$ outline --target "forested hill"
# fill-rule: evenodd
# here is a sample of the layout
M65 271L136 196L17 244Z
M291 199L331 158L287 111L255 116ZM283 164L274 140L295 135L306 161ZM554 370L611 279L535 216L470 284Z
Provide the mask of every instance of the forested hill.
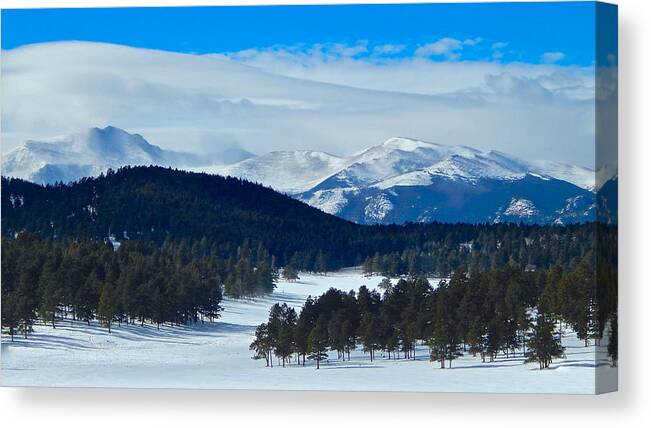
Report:
M395 272L415 269L413 263L426 263L419 270L444 272L463 264L487 267L513 261L522 265L531 263L540 265L564 264L583 257L591 251L593 228L590 224L559 227L543 226L440 224L409 224L402 226L361 226L322 212L301 202L262 186L239 179L156 167L126 167L96 178L86 178L74 183L42 186L16 179L2 178L2 234L9 239L24 230L51 238L71 237L102 241L112 234L118 241L135 240L161 244L167 241L197 241L205 239L218 246L225 256L235 256L238 248L245 241L252 245L262 245L276 258L279 265L291 263L300 269L321 270L361 264L372 256L393 254L393 260L383 260L382 264L391 263Z
M15 179L2 179L2 229L4 234L11 234L24 229L47 236L72 236L103 240L110 232L119 240L123 240L125 231L129 238L160 243L169 238L200 239L204 237L221 242L241 242L245 238L262 241L271 250L302 248L308 245L327 248L339 244L360 229L354 224L322 212L303 203L265 187L235 178L174 170L160 167L126 167L97 178L85 178L69 185L42 186Z

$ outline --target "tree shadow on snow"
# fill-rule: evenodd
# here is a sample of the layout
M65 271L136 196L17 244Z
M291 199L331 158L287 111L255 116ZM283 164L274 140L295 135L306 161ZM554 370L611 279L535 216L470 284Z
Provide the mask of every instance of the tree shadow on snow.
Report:
M320 369L327 370L350 369L371 369L384 368L384 366L380 365L350 365L346 364L348 365L338 365L326 366L322 365Z
M504 368L509 367L522 366L524 362L518 362L517 360L513 360L513 363L505 364L507 363L497 362L491 363L489 362L466 366L454 366L453 364L452 370L470 369L485 368ZM445 369L449 369L447 366Z
M216 321L179 326L161 326L159 330L156 325L125 324L112 326L110 335L107 328L94 321L89 325L85 322L79 321L73 321L71 326L70 320L65 320L49 333L43 331L42 329L52 327L39 326L39 331L30 334L27 339L16 336L13 343L3 340L3 348L17 348L62 349L72 350L109 348L117 345L117 340L129 343L148 342L188 345L199 344L202 339L216 339L234 333L253 334L256 326L228 323Z

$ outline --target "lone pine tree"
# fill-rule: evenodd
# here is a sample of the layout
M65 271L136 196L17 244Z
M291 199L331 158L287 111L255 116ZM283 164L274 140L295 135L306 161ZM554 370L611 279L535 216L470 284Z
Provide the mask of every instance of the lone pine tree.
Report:
M529 346L528 357L527 362L538 362L540 369L548 368L552 362L553 358L560 358L564 357L564 348L561 344L560 338L555 335L554 323L548 315L543 314L539 314L528 342Z

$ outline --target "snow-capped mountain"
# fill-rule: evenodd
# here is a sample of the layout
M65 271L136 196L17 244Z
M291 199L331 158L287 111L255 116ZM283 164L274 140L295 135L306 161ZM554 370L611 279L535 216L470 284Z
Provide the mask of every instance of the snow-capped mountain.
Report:
M555 162L539 161L528 162L497 151L482 152L474 148L463 146L450 146L406 138L396 137L349 157L338 157L327 153L315 151L286 151L272 152L230 165L196 169L227 175L232 175L269 185L278 191L294 195L308 191L318 191L328 189L357 189L368 187L384 189L396 186L429 186L434 178L444 177L474 181L487 178L500 179L517 179L529 174L566 181L584 189L592 190L594 186L594 171L583 167Z
M140 134L132 134L111 125L104 128L94 127L79 133L40 141L29 140L9 152L3 157L2 172L4 176L20 178L42 184L71 181L84 177L97 175L111 168L115 169L127 165L152 165L182 167L192 167L212 162L204 157L193 154L162 149L149 143ZM246 153L228 153L236 161L242 160Z
M403 223L408 221L419 222L466 222L473 223L518 222L546 224L562 224L593 220L595 215L595 194L568 182L526 173L523 177L514 179L480 178L469 180L443 176L432 176L431 184L399 185L390 187L338 188L308 192L299 196L304 201L323 210L358 223L373 224Z
M388 188L396 186L430 185L434 177L444 177L474 181L481 179L515 179L522 178L527 174L537 174L541 176L564 180L583 188L592 188L594 181L594 172L586 168L558 163L548 162L527 162L498 151L490 151L485 153L473 148L464 146L449 146L405 138L391 138L382 144L368 149L359 154L348 159L347 166L332 177L322 182L317 190L327 188L338 188L354 186L371 186L381 188Z
M590 220L595 216L594 192L594 171L578 166L546 161L525 161L498 151L483 152L467 146L450 146L406 138L395 137L347 158L338 157L321 152L302 151L290 152L273 152L211 171L223 174L236 176L265 184L295 197L326 212L360 223L402 223L406 221L450 221L483 222L522 221L530 223L560 223Z

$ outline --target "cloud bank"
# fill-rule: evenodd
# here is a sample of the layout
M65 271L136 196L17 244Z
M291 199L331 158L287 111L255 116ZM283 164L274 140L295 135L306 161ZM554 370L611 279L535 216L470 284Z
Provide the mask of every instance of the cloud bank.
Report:
M558 62L564 59L565 58L565 54L561 52L547 52L543 54L542 53L541 60L542 62L547 63L549 64Z
M170 149L217 151L236 145L258 154L274 150L315 149L345 156L395 136L409 136L445 144L473 146L483 150L498 149L524 158L568 161L590 167L594 166L594 71L590 68L546 64L540 65L487 61L436 60L430 57L450 58L479 40L440 39L437 46L422 45L427 55L404 56L405 46L386 44L371 47L365 40L350 45L330 43L316 45L254 49L227 54L193 55L86 42L61 42L27 46L3 52L2 71L2 153L30 138L44 138L76 131L91 126L114 125L143 135L152 143ZM506 43L493 48L504 49Z

